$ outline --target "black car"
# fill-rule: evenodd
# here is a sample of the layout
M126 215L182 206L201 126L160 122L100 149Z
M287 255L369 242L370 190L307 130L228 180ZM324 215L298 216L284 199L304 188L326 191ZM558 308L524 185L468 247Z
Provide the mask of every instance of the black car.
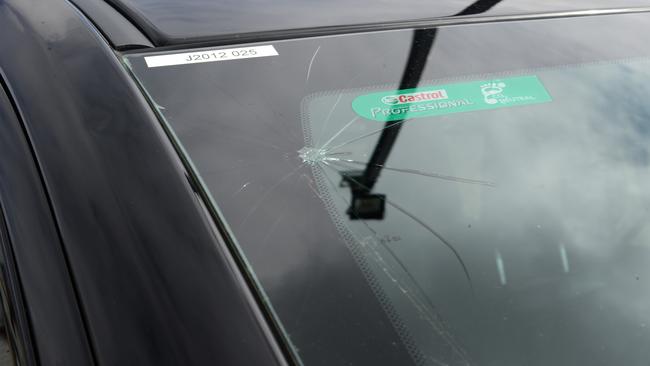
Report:
M0 0L0 264L6 341L3 365L89 365L514 366L647 366L650 362L650 8L648 1L418 0L310 1L306 0Z

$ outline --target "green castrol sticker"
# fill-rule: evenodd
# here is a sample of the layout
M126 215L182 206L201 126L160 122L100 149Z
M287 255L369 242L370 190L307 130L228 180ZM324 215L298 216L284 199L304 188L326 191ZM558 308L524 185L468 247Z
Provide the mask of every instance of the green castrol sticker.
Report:
M359 96L351 102L353 110L360 116L367 119L384 122L481 110L485 110L549 102L553 100L552 99L537 76L522 76L509 78L430 86L425 86L412 89L378 92Z

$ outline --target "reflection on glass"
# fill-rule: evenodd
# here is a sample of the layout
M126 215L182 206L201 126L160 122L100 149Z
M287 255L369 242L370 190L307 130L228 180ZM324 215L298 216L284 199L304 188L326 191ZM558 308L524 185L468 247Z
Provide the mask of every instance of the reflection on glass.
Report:
M432 364L472 364L471 359L448 324L466 323L454 308L458 302L466 302L465 309L494 305L512 322L508 304L529 291L540 291L539 298L532 308L584 305L614 300L597 298L600 288L631 281L635 276L603 278L598 272L597 257L614 259L615 253L629 252L648 259L648 236L647 211L650 206L650 194L639 187L649 181L646 106L633 104L622 92L631 86L643 96L650 88L636 79L642 75L650 81L650 61L640 60L616 64L591 65L534 71L553 96L552 104L506 110L450 114L443 117L401 120L382 126L380 122L361 120L345 107L366 90L346 91L307 99L306 131L313 131L306 141L313 156L302 158L312 168L320 194L344 237L353 237L352 246L358 246L374 277L396 308L420 349L428 350L425 357L439 356ZM382 176L366 184L369 158L382 147L381 134L398 125L402 131L385 163L374 165L382 168ZM623 298L637 298L636 306L650 307L650 298L644 293L641 306L638 289L621 287L617 291L630 291ZM636 224L626 223L620 231L603 224L628 215L637 218ZM591 253L576 264L580 271L571 277L570 255ZM399 241L388 242L385 238L398 236ZM492 251L492 266L487 266L489 255ZM517 317L526 317L520 308ZM624 255L620 260L635 260Z
M649 358L650 294L646 285L650 274L650 121L650 62L640 28L648 24L646 16L505 23L276 42L278 57L148 69L141 54L127 56L132 71L156 106L166 128L184 149L201 178L236 248L245 256L264 293L267 306L280 321L286 340L305 365L497 365L646 365ZM375 93L397 96L412 90L442 90L436 113L408 112L407 117L389 121L364 117L354 107L354 100ZM596 33L606 23L609 33Z

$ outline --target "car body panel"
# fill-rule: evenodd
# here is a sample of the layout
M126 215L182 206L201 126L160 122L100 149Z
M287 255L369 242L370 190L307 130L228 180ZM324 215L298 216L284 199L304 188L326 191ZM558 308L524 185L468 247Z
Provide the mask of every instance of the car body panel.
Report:
M94 365L91 352L86 336L81 311L78 305L56 227L39 174L16 112L4 90L0 88L0 184L0 203L2 207L3 269L7 293L9 330L13 333L16 359L20 364L31 365L40 358L40 364Z
M144 99L100 34L67 1L1 0L0 5L0 68L21 112L60 234L62 247L56 243L56 231L50 229L49 251L56 249L65 253L77 297L70 294L69 287L46 289L80 303L87 333L74 326L74 314L58 319L36 317L44 311L63 311L64 304L30 302L30 306L44 306L39 312L30 312L34 330L43 342L56 347L58 337L71 341L87 336L97 363L105 365L152 365L207 364L219 359L222 364L281 365L284 360L245 280L207 215L189 177ZM89 365L80 339L76 349L37 347L42 364ZM20 256L19 269L42 274L38 261L48 259L55 263L57 256L44 255ZM27 295L45 285L26 274L22 276ZM24 178L25 189L38 189L27 185L36 178Z

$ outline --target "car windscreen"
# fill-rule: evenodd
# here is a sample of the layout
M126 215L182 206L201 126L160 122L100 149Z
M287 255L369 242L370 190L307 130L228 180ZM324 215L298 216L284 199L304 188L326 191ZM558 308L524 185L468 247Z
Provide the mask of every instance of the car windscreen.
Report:
M259 292L259 296L296 359L303 365L495 365L647 365L650 358L650 176L650 13L460 25L329 36L262 43L126 54L123 61L157 112L162 126L195 176L215 218Z

